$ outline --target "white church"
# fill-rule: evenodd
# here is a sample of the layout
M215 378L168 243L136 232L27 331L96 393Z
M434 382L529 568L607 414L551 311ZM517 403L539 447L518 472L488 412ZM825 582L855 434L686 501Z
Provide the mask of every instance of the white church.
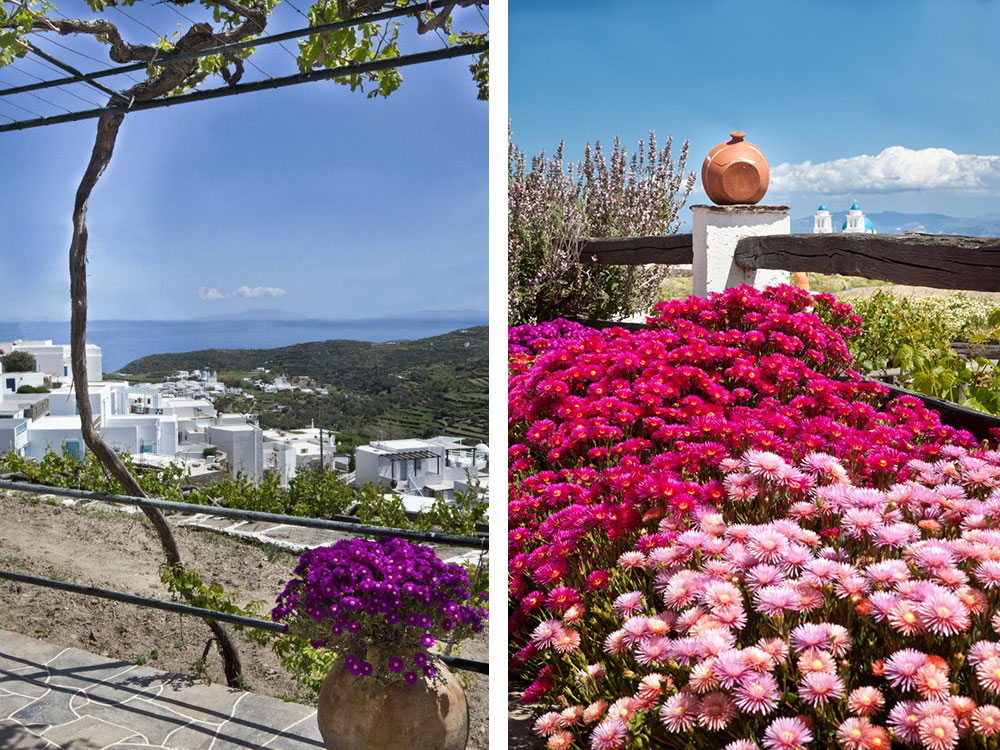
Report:
M871 220L864 215L858 203L854 202L849 211L840 231L844 233L877 233ZM831 214L825 205L820 205L814 217L814 228L813 233L833 233L832 219Z

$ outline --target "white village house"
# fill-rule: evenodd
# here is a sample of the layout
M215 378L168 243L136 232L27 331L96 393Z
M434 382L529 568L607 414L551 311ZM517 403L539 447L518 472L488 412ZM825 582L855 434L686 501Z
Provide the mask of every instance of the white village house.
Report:
M347 474L350 456L338 455L335 433L313 427L294 430L262 430L245 415L218 413L209 396L227 391L212 372L179 372L165 383L153 385L103 380L101 349L88 343L87 354L90 401L95 424L114 451L131 455L136 462L159 467L178 462L193 475L214 477L226 470L258 481L267 470L275 472L285 486L301 468L322 464ZM3 373L0 365L0 453L12 452L39 460L48 450L64 451L80 459L86 453L69 368L69 346L45 341L0 341L0 355L21 350L35 355L36 367L34 372ZM370 482L402 495L409 510L419 510L439 494L450 500L456 491L468 492L470 483L485 493L488 487L487 467L489 450L486 445L467 446L458 438L440 436L435 438L382 441L359 447L355 453L355 471L345 477L357 487ZM16 393L23 386L48 389L48 393Z

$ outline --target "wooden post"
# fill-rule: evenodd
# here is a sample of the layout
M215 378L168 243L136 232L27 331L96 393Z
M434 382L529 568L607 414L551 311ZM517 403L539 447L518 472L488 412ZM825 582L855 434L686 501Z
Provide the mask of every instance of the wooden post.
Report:
M700 296L742 284L749 284L759 289L789 282L788 271L769 271L739 267L734 260L737 243L743 238L765 235L786 235L790 233L789 207L780 205L697 205L691 207L693 214L693 270L694 294Z

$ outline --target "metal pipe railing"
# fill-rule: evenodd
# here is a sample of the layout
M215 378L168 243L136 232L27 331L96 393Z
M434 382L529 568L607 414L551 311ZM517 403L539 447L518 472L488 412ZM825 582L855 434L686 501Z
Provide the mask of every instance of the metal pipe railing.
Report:
M385 537L389 536L418 541L426 541L445 545L487 550L489 546L488 537L474 537L436 532L374 526L356 523L270 513L223 507L130 496L4 480L0 480L0 489L55 495L83 499L93 499L115 504L132 505L176 512L197 513L242 520L263 521L303 527L345 532L365 536Z
M172 602L105 589L24 574L0 569L0 578L16 582L64 591L76 594L105 599L191 616L228 623L233 625L280 633L285 631L284 626L270 621ZM486 674L490 673L488 663L454 657L442 654L433 655L452 668Z

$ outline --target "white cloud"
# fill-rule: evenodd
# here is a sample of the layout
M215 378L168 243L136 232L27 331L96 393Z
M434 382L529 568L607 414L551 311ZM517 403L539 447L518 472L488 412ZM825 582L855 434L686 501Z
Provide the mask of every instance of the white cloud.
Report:
M211 300L224 299L225 295L220 292L217 288L207 288L203 286L197 290L198 297L204 300Z
M287 294L286 290L279 288L258 286L256 287L249 287L244 285L231 292L231 296L239 296L247 298L256 298L268 296L275 297Z
M806 192L840 194L857 193L887 193L931 189L982 190L1000 186L1000 155L957 154L946 148L930 148L915 150L900 146L890 146L876 156L862 155L814 164L808 161L798 164L783 163L772 169L771 186L775 192Z
M254 287L243 285L229 292L223 293L216 287L207 288L203 286L198 289L196 293L199 298L205 300L217 300L235 297L251 298L270 297L275 297L284 295L288 292L281 288L260 286Z

